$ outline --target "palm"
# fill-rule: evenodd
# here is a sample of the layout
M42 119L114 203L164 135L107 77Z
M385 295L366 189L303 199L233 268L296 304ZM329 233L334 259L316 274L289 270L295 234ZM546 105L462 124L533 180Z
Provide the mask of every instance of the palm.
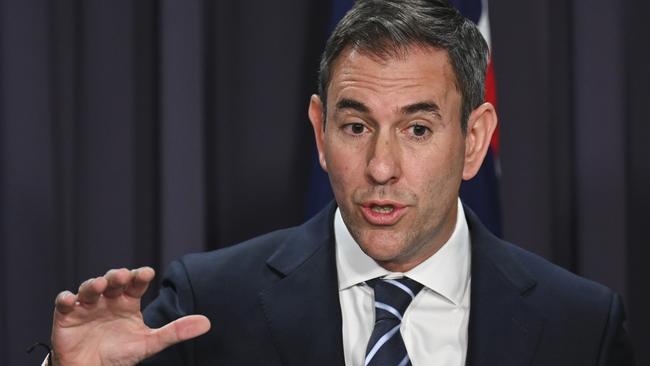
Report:
M142 272L122 270L108 272L106 276L82 284L77 295L64 292L57 297L53 323L52 339L55 356L55 365L133 365L174 343L200 335L209 329L209 321L203 316L190 316L179 319L159 329L150 329L144 323L140 309L140 300L153 276L153 270L144 268Z

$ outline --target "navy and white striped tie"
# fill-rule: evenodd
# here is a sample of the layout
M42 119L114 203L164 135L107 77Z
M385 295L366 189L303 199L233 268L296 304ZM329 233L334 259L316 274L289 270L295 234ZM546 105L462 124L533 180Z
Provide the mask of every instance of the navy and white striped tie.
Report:
M402 366L411 365L400 331L400 325L405 311L415 296L423 286L415 281L404 277L400 279L374 279L367 282L374 289L375 297L375 325L368 344L365 361L365 366Z

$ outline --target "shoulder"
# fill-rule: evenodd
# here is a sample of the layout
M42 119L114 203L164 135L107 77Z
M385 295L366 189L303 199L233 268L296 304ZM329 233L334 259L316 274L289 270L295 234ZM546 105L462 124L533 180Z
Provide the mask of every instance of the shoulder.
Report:
M471 210L466 209L466 215L472 239L472 253L473 271L481 273L495 273L505 281L521 291L527 297L544 303L551 302L567 306L609 307L611 301L614 296L614 292L605 286L591 280L579 276L561 267L538 255L528 251L514 244L498 238L486 229Z
M266 262L281 246L291 244L291 239L301 230L301 226L274 231L225 248L206 252L187 254L171 264L170 271L187 278L195 292L210 291L216 287L245 283L250 287L261 281L270 281L272 277Z
M472 290L471 297L474 325L490 323L490 319L494 317L502 319L501 325L506 327L508 319L517 320L518 324L526 324L525 328L534 330L537 353L540 364L569 365L584 361L590 364L600 364L606 360L627 360L618 364L628 364L632 354L625 326L625 314L620 296L605 286L581 277L515 245L496 238L484 238L472 241L473 250L472 263Z
M579 276L538 256L509 243L502 242L498 243L529 273L535 284L528 292L522 294L522 298L529 308L541 315L544 320L544 335L538 348L553 350L550 354L567 359L572 356L563 354L568 348L571 355L584 355L585 359L592 358L611 364L629 365L633 364L633 352L626 328L626 318L623 302L619 294L607 287L594 281Z
M183 264L194 271L208 271L217 268L240 266L248 264L257 264L266 260L274 251L297 231L301 227L292 227L271 232L228 247L206 252L188 254L179 259Z
M590 358L597 357L597 350L606 346L608 350L612 344L608 340L624 333L623 326L625 318L622 302L619 295L604 285L579 276L539 256L510 243L496 239L482 248L492 250L492 255L486 256L501 278L510 283L510 287L515 289L523 309L543 320L544 332L540 345L542 349L553 350L546 353L563 353L563 344L570 344L574 353L585 355Z
M319 213L301 225L271 232L229 247L208 252L191 254L182 257L178 262L186 268L187 274L190 278L201 278L218 276L224 280L234 276L247 277L249 281L257 279L266 280L274 277L269 274L278 275L301 263L313 253L324 247L329 247L333 240L332 225L334 212L337 207L332 202Z
M472 240L472 282L477 281L477 288L488 289L494 281L512 289L519 294L528 306L538 310L545 318L561 320L565 317L572 317L576 322L586 324L602 324L607 321L608 315L619 299L616 293L603 285L575 274L536 254L530 252L516 245L497 238L485 228L470 209L466 213Z
M560 266L555 264L540 256L523 249L516 245L500 240L497 245L501 246L503 250L510 254L513 260L525 270L536 283L535 290L540 298L546 298L552 301L560 303L566 306L582 307L587 306L591 308L598 306L605 310L609 309L610 304L615 294L612 290L601 284L575 274Z

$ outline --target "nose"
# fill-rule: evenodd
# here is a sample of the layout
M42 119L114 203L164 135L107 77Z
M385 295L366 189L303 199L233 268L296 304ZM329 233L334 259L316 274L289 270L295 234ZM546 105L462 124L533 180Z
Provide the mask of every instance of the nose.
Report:
M366 169L366 174L371 183L381 185L391 184L398 180L401 174L400 157L400 148L394 136L387 134L381 134L376 136L368 152L368 161Z

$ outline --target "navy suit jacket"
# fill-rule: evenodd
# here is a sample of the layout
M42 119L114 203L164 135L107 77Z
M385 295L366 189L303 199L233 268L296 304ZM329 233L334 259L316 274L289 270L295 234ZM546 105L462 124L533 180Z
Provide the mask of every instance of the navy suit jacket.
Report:
M213 328L205 335L172 347L144 362L150 365L343 365L342 322L338 294L333 227L335 204L331 205L301 226L274 232L228 248L206 253L188 255L173 263L165 276L160 294L144 311L145 322L152 327L159 327L183 315L204 314L210 319ZM467 366L522 366L632 365L633 361L624 323L623 307L619 296L603 286L579 277L492 235L469 209L465 208L472 244L472 274Z

